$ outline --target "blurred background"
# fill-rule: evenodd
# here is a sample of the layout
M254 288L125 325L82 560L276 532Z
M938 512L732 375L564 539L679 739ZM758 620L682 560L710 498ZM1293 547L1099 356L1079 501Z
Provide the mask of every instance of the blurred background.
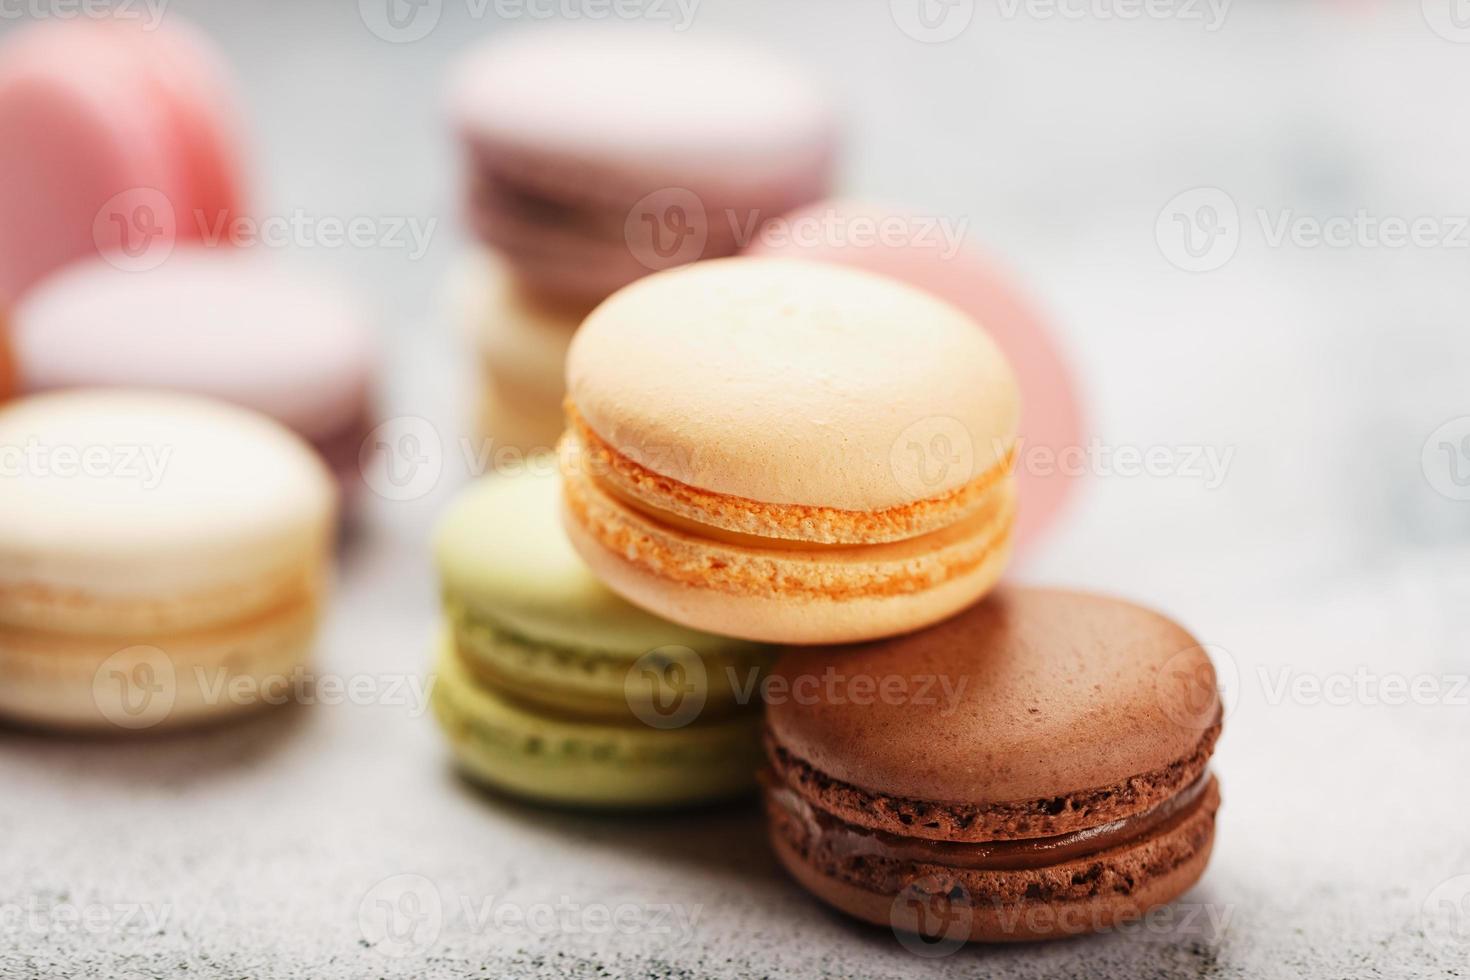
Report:
M1470 402L1464 371L1470 360L1470 128L1460 120L1470 81L1470 7L1455 0L1054 0L962 0L907 5L903 0L652 0L628 5L638 28L746 37L811 69L833 92L847 129L838 185L844 193L953 217L1043 309L1077 379L1095 453L1069 507L1011 577L1115 592L1171 613L1211 646L1232 708L1217 758L1225 799L1215 860L1196 898L1228 917L1031 950L972 950L930 964L812 904L778 875L747 812L603 822L486 802L448 778L433 725L401 704L302 709L203 735L112 745L0 734L0 908L126 901L169 912L158 930L6 927L0 975L412 976L652 974L675 976L943 975L1422 976L1462 972L1470 954L1470 914L1447 935L1425 911L1470 894L1469 782ZM428 241L325 248L295 241L291 260L328 269L353 283L372 306L386 352L381 416L428 420L442 440L435 477L410 501L369 495L346 555L320 659L337 670L389 674L426 669L436 603L425 543L438 510L475 469L457 448L472 397L473 365L446 309L446 277L464 247L461 160L442 103L446 65L477 38L608 9L590 0L168 1L164 14L198 23L227 51L244 95L258 214L432 222ZM459 898L552 902L565 895L671 903L699 913L687 939L480 929ZM399 875L424 875L452 900L432 943L407 958L386 958L361 939L358 906ZM0 32L9 32L64 5L0 2ZM1125 460L1161 446L1168 465L1150 474Z

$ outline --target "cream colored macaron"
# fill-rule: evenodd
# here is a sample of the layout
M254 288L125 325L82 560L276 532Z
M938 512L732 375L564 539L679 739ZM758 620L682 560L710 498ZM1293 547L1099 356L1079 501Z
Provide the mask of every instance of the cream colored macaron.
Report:
M0 412L0 714L33 724L89 728L137 728L193 722L258 704L265 681L303 665L309 652L336 529L337 492L322 462L300 438L260 414L193 396L106 388L21 399Z
M851 642L904 632L938 621L969 605L995 583L1007 559L1015 505L1011 465L1019 407L1013 372L987 333L961 311L921 291L876 274L800 261L743 258L708 262L651 276L621 291L589 315L573 342L568 358L568 431L562 445L566 524L573 543L607 584L634 602L685 625L750 639L794 643Z
M524 451L553 448L563 428L562 402L565 390L565 358L574 332L591 307L587 304L557 301L531 292L511 271L506 261L484 248L469 251L454 274L451 305L478 357L481 386L478 414L478 437Z

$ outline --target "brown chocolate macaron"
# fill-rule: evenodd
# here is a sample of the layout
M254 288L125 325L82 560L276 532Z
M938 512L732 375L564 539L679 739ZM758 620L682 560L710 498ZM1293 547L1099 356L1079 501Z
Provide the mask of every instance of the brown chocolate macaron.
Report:
M928 630L866 645L788 650L768 683L767 807L772 843L780 860L803 887L850 915L905 932L958 940L1011 941L1061 937L1118 927L1179 896L1200 878L1211 852L1220 791L1207 766L1221 728L1222 708L1210 659L1193 636L1161 615L1110 597L1006 587L972 608Z

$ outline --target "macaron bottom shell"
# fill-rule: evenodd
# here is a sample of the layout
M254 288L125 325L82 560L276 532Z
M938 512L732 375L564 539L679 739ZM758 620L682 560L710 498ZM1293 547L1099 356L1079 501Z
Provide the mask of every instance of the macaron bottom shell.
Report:
M312 654L319 615L317 601L298 601L249 621L204 631L160 636L75 636L0 627L0 717L25 726L95 733L176 729L222 720L288 700Z
M996 584L1009 560L1015 491L1007 481L987 511L921 539L876 545L806 551L787 549L767 550L698 537L654 520L617 501L586 474L566 471L563 521L570 541L603 582L632 602L683 625L754 641L812 644L855 642L908 632L939 622L973 603ZM718 575L698 573L700 568L718 570Z
M476 436L483 445L495 450L509 448L525 455L544 455L550 457L561 435L563 421L561 405L562 394L560 385L538 388L522 384L508 384L485 373L477 411Z
M755 788L755 774L761 762L759 715L752 713L721 721L697 721L681 728L657 728L641 724L606 724L567 718L520 703L477 683L447 639L442 644L432 698L434 713L449 737L458 766L473 781L522 798L555 805L603 809L628 809L690 806L745 795Z
M1213 849L1216 795L1203 800L1195 817L1168 832L1078 860L1031 871L964 872L940 865L914 865L903 871L903 883L890 890L874 891L834 862L815 859L800 839L773 827L770 842L779 861L803 888L838 910L866 922L925 937L926 941L1005 943L1067 938L1121 928L1181 896L1202 877ZM1080 893L1080 897L1045 897L1049 891Z
M728 650L699 652L678 646L661 648L656 662L649 654L634 659L628 652L535 641L495 621L491 616L446 597L445 607L462 667L483 686L497 690L534 711L581 719L639 724L649 711L658 711L656 700L668 701L678 694L670 681L696 693L701 702L700 718L722 718L746 709L741 694L751 695L771 660L761 648L732 644ZM647 677L628 677L641 660L649 670L662 669L657 688L646 685Z

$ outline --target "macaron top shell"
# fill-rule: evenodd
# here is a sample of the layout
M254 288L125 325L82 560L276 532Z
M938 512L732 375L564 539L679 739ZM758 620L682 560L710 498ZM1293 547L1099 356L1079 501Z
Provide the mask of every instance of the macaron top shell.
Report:
M894 280L861 271L795 260L739 258L705 262L653 275L620 291L591 313L572 342L567 369L569 397L580 419L613 449L657 474L706 491L755 501L865 511L901 506L961 489L1003 462L1013 442L1019 409L1014 376L986 331L953 306Z
M46 21L17 32L0 47L0 291L17 297L50 272L83 256L138 245L137 232L183 238L199 238L198 221L227 222L238 212L241 197L234 100L218 54L201 34L175 23L150 30L123 18Z
M1219 727L1220 703L1210 660L1195 638L1162 615L1110 597L1048 590L1003 588L967 611L925 631L861 646L788 650L778 662L769 691L792 694L768 697L768 724L775 743L829 777L874 794L930 802L980 805L1050 799L1119 784L1191 760Z
M230 589L264 575L319 562L335 522L336 491L319 459L301 440L277 424L253 412L209 400L176 394L101 389L31 397L0 407L0 601L8 588L83 597L168 597Z
M678 626L644 611L623 600L596 579L566 539L559 520L559 483L553 473L484 478L463 491L440 520L433 540L436 560L446 598L469 605L525 638L578 649L627 654L630 661L660 646L686 646L701 654L754 649L753 645Z
M126 271L101 258L74 265L46 279L15 310L15 340L26 391L97 386L134 386L194 392L243 405L269 415L312 440L322 440L349 430L367 410L376 356L363 309L333 285L288 271L264 256L236 249L197 246L177 248L161 266L144 272Z
M643 175L672 172L684 176L712 175L736 184L766 184L773 176L803 171L828 157L835 130L830 104L812 80L756 47L670 34L573 26L523 31L476 48L453 71L449 95L451 115L463 133L495 145L561 155Z

